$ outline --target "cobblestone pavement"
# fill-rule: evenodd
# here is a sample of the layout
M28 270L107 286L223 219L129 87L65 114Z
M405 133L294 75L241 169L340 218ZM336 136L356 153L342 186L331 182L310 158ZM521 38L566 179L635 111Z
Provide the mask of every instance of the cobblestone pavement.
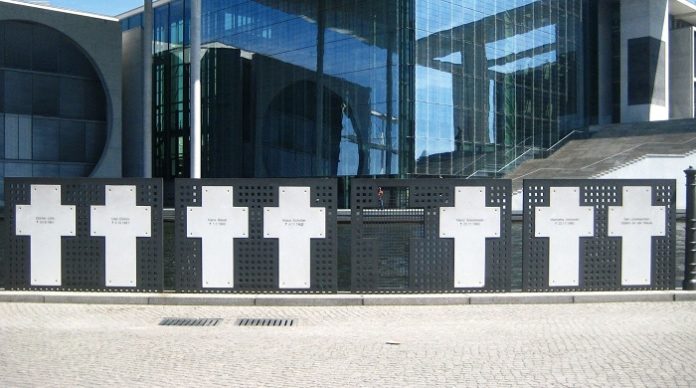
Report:
M622 303L603 304L369 307L192 307L0 303L0 386L217 386L413 386L644 386L663 387L696 386L696 302ZM157 325L163 317L219 317L225 320L217 327L166 327ZM243 317L297 318L296 327L238 327L234 322Z

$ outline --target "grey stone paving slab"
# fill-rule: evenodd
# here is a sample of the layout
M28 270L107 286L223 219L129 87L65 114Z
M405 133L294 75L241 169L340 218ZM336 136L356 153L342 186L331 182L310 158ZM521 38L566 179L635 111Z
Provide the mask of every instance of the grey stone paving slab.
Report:
M667 302L674 301L675 293L671 291L656 291L648 292L636 291L634 292L593 292L579 293L574 295L574 303L594 303L617 302Z
M696 291L677 291L674 296L676 302L677 301L696 301Z
M574 303L573 295L569 293L508 293L504 294L491 294L471 295L471 304L561 304Z
M255 305L262 306L358 306L363 304L363 298L359 295L326 295L322 296L318 295L258 295L255 300Z
M198 295L182 294L158 294L153 296L149 296L146 304L155 305L201 305L224 306L253 306L256 298L252 295L225 295L203 294Z
M0 292L0 302L8 302L31 303L44 303L44 295L42 294L27 292Z
M44 303L67 303L90 304L148 304L148 297L140 294L115 294L105 293L101 294L81 293L69 293L57 292L55 293L47 293L43 295Z
M435 295L425 295L416 294L412 295L363 295L363 304L367 306L387 306L410 305L414 306L423 305L465 305L470 304L470 298L471 297L459 294Z

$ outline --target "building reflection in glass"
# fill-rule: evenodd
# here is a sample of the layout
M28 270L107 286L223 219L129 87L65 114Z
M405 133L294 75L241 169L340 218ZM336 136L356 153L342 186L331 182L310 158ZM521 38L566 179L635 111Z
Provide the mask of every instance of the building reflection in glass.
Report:
M583 125L582 106L578 106L582 90L578 64L581 59L583 0L512 0L451 2L442 0L416 0L415 136L416 173L430 175L462 175L499 173L510 163L531 150L548 148L571 130Z
M582 74L582 24L585 0L498 0L494 1L406 0L203 0L203 175L209 177L261 177L395 175L469 175L478 171L498 171L531 149L549 147L574 128L584 125ZM155 175L170 178L188 175L188 46L189 2L174 0L155 8L154 77ZM130 29L139 20L137 14L122 23Z

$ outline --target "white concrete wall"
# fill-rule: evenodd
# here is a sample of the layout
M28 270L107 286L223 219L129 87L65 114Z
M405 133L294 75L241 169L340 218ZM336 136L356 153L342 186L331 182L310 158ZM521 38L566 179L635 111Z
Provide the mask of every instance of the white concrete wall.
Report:
M622 0L620 4L621 14L621 122L635 122L665 120L669 119L669 81L668 77L669 65L668 61L669 45L668 16L668 0ZM664 44L664 56L658 59L664 62L665 96L665 105L652 104L636 105L628 105L628 40L648 36L662 40Z
M686 206L685 195L685 175L684 171L690 166L696 166L696 153L692 153L687 155L648 155L644 158L640 159L633 163L622 167L616 170L601 175L597 178L604 179L676 179L677 199L676 203L677 209L683 210Z
M670 66L670 118L694 118L694 28L689 27L670 31L670 50L669 54Z
M686 206L685 195L685 175L684 171L690 166L696 167L696 152L685 155L647 155L643 158L612 171L594 177L591 179L675 179L677 192L676 204L677 210L684 210ZM518 212L523 210L523 192L513 193L512 204L512 210Z

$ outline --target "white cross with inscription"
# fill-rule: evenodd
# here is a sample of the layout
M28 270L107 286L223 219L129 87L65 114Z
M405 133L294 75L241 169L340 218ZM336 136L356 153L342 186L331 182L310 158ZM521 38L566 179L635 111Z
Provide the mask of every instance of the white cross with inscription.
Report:
M187 222L187 238L201 238L202 254L202 288L234 288L234 238L248 238L248 207L234 207L233 186L202 186L202 203L200 207L188 207Z
M652 236L665 236L666 222L665 206L652 206L652 188L648 186L623 187L622 206L610 206L608 217L608 237L621 237L621 285L651 285L651 270Z
M592 237L594 233L594 206L579 206L579 200L580 196L578 187L550 187L549 207L536 207L535 220L535 237L549 237L549 286L579 286L579 237Z
M454 207L440 207L440 238L454 238L454 288L467 288L484 287L485 283L486 245L486 238L500 237L500 212L498 207L486 207L485 187L456 187Z
M280 186L279 191L279 207L266 207L264 213L264 238L277 238L279 247L279 288L310 288L311 272L310 260L311 256L310 248L312 238L325 238L326 223L325 208L310 206L310 187L284 187Z
M34 286L60 286L62 282L62 261L61 236L76 236L75 228L76 224L76 214L74 205L61 205L61 185L31 185L31 205L16 205L16 236L30 236L30 283Z
M90 235L94 237L99 236L105 237L105 264L106 286L119 287L137 287L137 277L137 237L151 237L151 211L150 206L136 206L136 187L128 185L105 185L105 206L91 206L91 228Z

